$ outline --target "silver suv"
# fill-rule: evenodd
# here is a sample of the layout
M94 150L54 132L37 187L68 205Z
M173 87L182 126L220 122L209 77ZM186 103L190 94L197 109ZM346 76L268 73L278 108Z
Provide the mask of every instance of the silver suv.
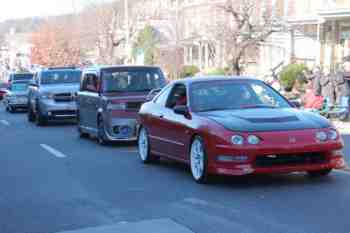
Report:
M38 71L34 76L34 80L29 84L28 105L28 120L32 122L36 121L37 125L46 125L50 119L71 119L76 117L77 108L76 103L76 96L80 86L81 71L74 68L51 68Z

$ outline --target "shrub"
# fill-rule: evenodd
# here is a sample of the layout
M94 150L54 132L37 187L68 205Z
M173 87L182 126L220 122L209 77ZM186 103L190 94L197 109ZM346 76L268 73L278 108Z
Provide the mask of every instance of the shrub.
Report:
M302 72L308 68L305 65L301 64L290 64L283 68L283 69L280 74L280 80L281 84L284 88L287 91L291 91L296 82L297 78L298 79L303 75ZM304 80L300 79L301 82L304 82L302 81Z
M180 77L183 78L188 77L192 77L199 72L200 72L199 68L196 66L183 66L181 70Z
M215 69L211 69L206 72L207 75L225 75L227 73L225 69L223 68L213 68Z

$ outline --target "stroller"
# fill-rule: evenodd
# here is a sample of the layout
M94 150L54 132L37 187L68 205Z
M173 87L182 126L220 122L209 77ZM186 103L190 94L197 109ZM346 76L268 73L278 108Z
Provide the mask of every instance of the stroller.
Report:
M349 102L349 97L342 97L340 103L340 105L332 106L330 106L329 102L330 102L328 98L325 98L323 101L322 107L318 109L311 109L312 112L314 112L318 113L323 116L330 119L338 119L341 121L346 121L348 120L350 115Z

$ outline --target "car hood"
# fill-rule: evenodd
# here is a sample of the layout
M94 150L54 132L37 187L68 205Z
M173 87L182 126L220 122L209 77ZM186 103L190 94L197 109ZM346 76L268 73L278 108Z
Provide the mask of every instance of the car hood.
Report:
M307 129L326 128L331 126L329 121L323 117L317 114L305 111L303 111L291 108L277 109L248 109L216 111L200 113L201 116L208 118L214 121L228 129L233 131L252 132L276 131L289 130L300 130Z
M78 92L80 88L80 84L78 83L76 84L57 84L43 85L40 87L40 91L42 92L49 93L54 93L52 94L59 93L73 93Z

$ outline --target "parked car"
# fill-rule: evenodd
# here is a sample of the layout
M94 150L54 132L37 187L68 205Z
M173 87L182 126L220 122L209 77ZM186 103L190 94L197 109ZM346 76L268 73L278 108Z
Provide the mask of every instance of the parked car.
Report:
M138 137L139 158L145 163L152 162L160 157L164 157L183 162L190 165L192 175L195 181L202 183L207 181L209 176L213 174L230 175L240 175L270 173L286 173L307 171L311 176L323 176L329 174L333 168L342 168L345 164L342 153L343 143L340 135L328 120L316 114L295 109L289 101L268 85L261 81L249 78L219 78L207 78L203 77L176 81L168 85L153 100L142 105L140 112L140 124Z
M27 109L28 105L28 89L29 81L13 81L9 86L3 100L5 106L7 111L11 112L15 112L19 109Z
M15 81L29 81L33 80L34 74L32 73L10 73L8 77L8 83L10 84Z
M81 89L78 95L78 130L81 137L90 135L97 137L99 144L104 144L115 141L136 141L137 121L138 112L142 104L154 93L164 86L166 82L163 74L160 68L151 66L110 66L108 67L98 67L86 69L83 74Z
M0 85L0 101L3 100L4 95L7 93L8 84L4 82L1 82Z
M80 87L81 70L70 67L62 67L60 68L50 68L41 70L36 73L32 82L29 87L28 102L28 119L31 123L36 120L37 125L46 125L50 119L75 119L77 110L76 101L76 97Z

